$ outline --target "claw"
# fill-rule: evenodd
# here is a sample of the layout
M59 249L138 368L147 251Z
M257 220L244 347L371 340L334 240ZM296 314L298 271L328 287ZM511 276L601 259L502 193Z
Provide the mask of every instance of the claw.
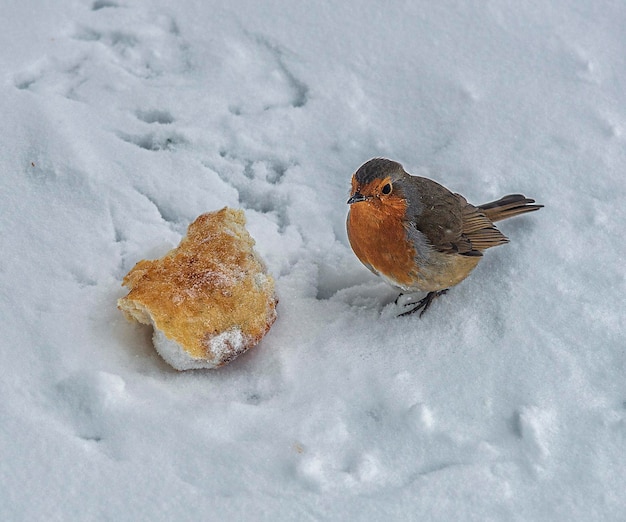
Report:
M422 317L425 312L430 306L433 301L438 297L447 293L448 289L443 290L430 292L422 299L410 310L402 313L397 317L410 315L420 310L420 317ZM399 295L397 300L396 298L396 305L398 300L400 296Z

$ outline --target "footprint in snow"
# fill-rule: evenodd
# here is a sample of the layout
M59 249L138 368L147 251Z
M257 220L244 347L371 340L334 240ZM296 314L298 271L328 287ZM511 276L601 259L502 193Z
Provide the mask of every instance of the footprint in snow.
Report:
M112 419L125 399L125 381L118 375L102 372L83 371L72 375L58 383L56 387L56 392L65 405L67 414L75 427L77 436L83 439L98 442L105 438Z
M540 462L546 460L551 454L553 442L557 429L557 423L553 412L532 406L530 407L523 407L513 413L509 425L512 433L520 440L526 451L535 461Z

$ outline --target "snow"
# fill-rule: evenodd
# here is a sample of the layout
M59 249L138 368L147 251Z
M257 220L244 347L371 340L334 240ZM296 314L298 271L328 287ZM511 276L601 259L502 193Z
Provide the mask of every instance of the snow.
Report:
M250 343L249 339L246 339L239 327L234 327L210 339L208 343L209 353L214 354L214 358L217 364L226 360L236 357L245 350Z
M626 182L626 4L606 0L537 2L322 2L312 5L284 1L218 3L193 1L62 0L49 7L28 0L6 4L0 22L2 145L0 149L0 323L2 327L0 397L0 519L5 520L621 520L626 509L626 406L625 266ZM223 369L175 372L152 347L150 327L129 324L114 305L125 293L120 281L138 260L160 257L176 245L195 216L227 206L244 209L257 248L277 282L278 321L259 345ZM477 204L519 191L545 205L541 211L500 224L512 243L489 251L470 277L434 303L424 316L396 317L395 292L361 265L348 246L345 227L350 176L363 162L378 155L400 161L409 173L427 174Z
M174 368L181 370L205 368L211 368L215 366L203 359L199 359L194 357L190 354L178 343L174 340L169 338L153 324L153 343L156 350L166 362Z
M246 350L251 341L245 339L240 328L232 328L210 339L208 343L208 354L210 357L208 360L194 357L175 341L169 338L154 326L153 331L153 343L155 348L165 361L173 367L179 370L214 368L223 363L227 359Z

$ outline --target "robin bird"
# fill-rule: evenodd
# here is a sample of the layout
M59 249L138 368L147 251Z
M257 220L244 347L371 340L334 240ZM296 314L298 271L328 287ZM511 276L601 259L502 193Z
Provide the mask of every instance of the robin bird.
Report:
M495 222L544 207L520 194L510 194L496 201L477 206L468 203L464 197L427 178L409 175L398 162L376 157L362 165L352 177L347 222L347 233L353 251L364 265L391 285L398 288L404 293L428 292L411 310L399 315L408 315L421 310L420 316L428 309L434 299L465 279L477 265L486 249L503 244L509 241L495 226Z

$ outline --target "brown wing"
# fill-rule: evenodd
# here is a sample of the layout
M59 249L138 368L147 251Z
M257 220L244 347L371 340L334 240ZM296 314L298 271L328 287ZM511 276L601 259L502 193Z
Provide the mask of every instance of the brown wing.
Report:
M408 211L416 228L425 235L430 244L436 249L443 252L470 255L480 255L480 252L476 251L470 240L464 233L464 208L468 205L463 197L453 193L441 185L427 178L414 176L405 189L411 193L409 200L417 203L409 206Z
M508 240L478 208L468 203L463 196L451 192L441 185L427 178L413 176L411 180L403 189L411 194L409 200L418 202L407 209L412 221L417 229L424 234L431 245L439 251L472 256L480 256L482 250L508 242Z
M474 250L482 251L488 248L506 243L509 241L495 226L491 220L479 209L473 205L467 203L462 196L458 196L466 203L462 210L463 228L463 234L470 242Z

